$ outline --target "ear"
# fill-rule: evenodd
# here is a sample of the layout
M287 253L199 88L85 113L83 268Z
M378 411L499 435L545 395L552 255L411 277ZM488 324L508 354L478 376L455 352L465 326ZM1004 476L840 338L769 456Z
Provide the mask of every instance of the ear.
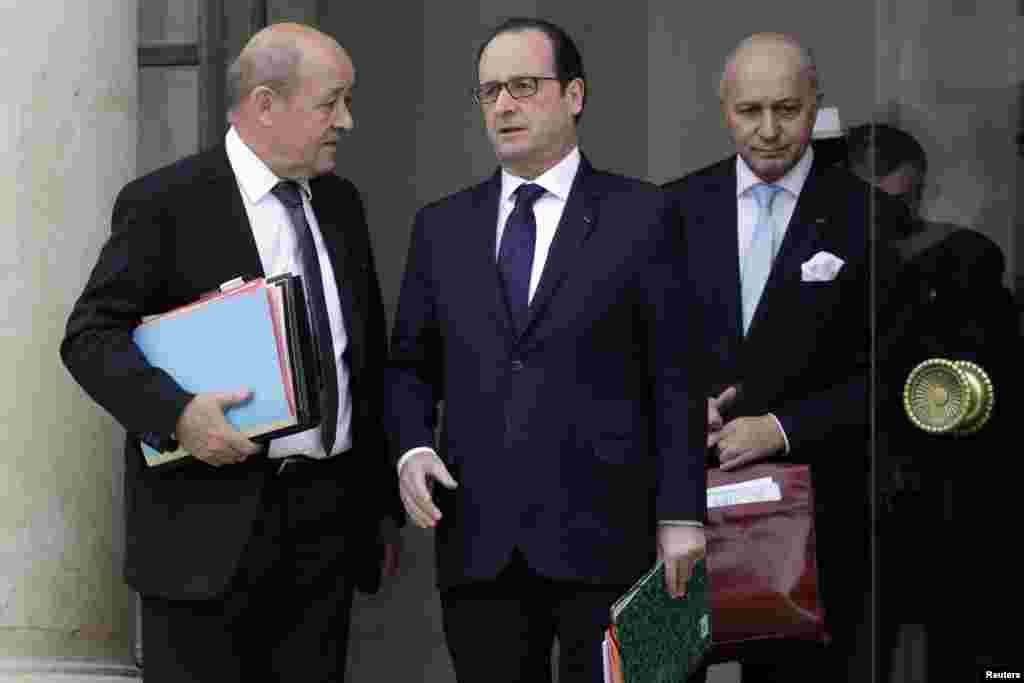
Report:
M579 78L575 78L566 85L565 90L565 96L569 98L572 115L577 115L582 111L585 97L585 82Z
M270 125L272 122L275 102L278 97L276 93L268 87L264 86L259 86L250 93L248 99L256 119L263 125Z

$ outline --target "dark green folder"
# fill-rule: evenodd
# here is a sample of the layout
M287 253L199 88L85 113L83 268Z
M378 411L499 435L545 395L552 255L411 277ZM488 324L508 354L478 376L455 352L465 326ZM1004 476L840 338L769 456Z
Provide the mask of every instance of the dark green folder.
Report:
M615 625L621 654L624 683L685 683L688 677L700 664L711 643L711 625L710 604L705 561L701 560L695 565L687 587L686 597L674 600L666 591L664 566L661 560L612 606L612 621Z

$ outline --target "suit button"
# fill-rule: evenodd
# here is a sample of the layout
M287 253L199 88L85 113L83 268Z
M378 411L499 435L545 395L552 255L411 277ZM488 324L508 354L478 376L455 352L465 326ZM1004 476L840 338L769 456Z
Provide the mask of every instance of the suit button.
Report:
M511 367L514 372L518 372L524 369L524 363L520 360L516 359L511 362Z

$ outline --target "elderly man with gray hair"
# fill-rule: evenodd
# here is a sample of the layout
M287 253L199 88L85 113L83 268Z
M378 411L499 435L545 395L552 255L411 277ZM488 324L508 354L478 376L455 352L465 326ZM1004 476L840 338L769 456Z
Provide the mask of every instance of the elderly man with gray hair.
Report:
M146 683L262 680L343 681L352 590L376 591L382 572L396 569L394 547L380 543L379 523L389 515L400 524L403 517L379 419L385 334L384 316L362 202L353 184L334 175L339 144L354 125L350 108L356 72L348 54L334 39L306 26L279 23L255 34L230 69L230 127L223 144L133 181L120 192L113 210L112 233L71 315L60 352L66 365L85 390L126 428L126 581L141 594ZM224 411L251 398L245 386L224 386L219 392L194 394L145 359L131 338L142 317L182 306L236 277L268 277L287 272L302 274L319 357L322 419L320 426L259 445L228 424ZM147 470L138 442L162 448L174 437L193 457L173 471Z
M742 657L744 682L846 681L870 583L869 438L872 287L881 272L892 267L892 256L872 252L873 219L888 220L891 205L873 213L870 187L845 170L818 160L810 140L821 96L819 74L810 52L790 36L763 32L744 39L727 58L717 87L724 120L735 144L737 154L666 185L682 210L690 277L706 307L706 370L712 389L707 401L708 466L739 472L756 463L783 461L809 463L815 487L818 557L827 624L834 641L827 648L800 642L769 641L746 649ZM870 680L870 669L852 680Z

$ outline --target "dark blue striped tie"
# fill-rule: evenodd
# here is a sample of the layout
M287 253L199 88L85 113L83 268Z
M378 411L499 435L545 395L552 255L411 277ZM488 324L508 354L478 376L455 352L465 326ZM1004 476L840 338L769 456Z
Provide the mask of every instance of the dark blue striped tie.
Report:
M515 190L516 204L504 227L499 253L498 264L509 310L517 332L522 333L528 319L529 297L529 287L533 264L536 235L536 223L532 206L545 192L545 188L528 182Z
M324 294L320 263L312 233L306 219L299 185L294 181L281 181L272 189L272 193L286 208L294 227L300 254L306 298L319 356L321 373L319 385L319 394L322 418L321 427L321 439L327 455L331 455L336 436L339 401L337 381L337 369L334 356L334 347Z

